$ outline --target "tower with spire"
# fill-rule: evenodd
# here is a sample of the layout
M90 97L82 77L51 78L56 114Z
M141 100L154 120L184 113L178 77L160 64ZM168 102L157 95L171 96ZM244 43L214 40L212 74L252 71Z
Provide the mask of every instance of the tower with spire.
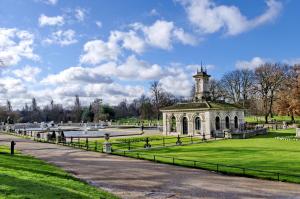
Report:
M195 90L194 101L196 102L200 101L204 101L208 99L209 97L209 81L210 75L208 75L206 70L203 69L202 63L201 61L201 65L200 72L197 68L197 73L193 77L195 80Z

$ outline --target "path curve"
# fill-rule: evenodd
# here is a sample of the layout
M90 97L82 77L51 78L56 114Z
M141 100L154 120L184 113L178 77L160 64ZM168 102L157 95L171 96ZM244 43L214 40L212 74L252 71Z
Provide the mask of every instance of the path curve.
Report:
M168 198L172 199L197 198L273 198L300 198L300 185L296 184L254 179L242 177L228 176L204 170L187 168L171 165L154 163L149 161L133 159L129 158L82 150L53 144L39 143L8 135L0 134L0 145L9 145L11 140L16 141L16 149L21 151L25 154L31 155L56 165L71 173L76 177L84 180L93 185L111 192L123 198L133 199L148 198Z

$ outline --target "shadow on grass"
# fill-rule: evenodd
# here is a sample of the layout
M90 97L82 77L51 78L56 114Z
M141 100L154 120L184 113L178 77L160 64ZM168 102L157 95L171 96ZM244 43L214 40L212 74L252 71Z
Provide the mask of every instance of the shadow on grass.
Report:
M4 168L9 169L20 171L32 172L33 173L40 174L48 176L56 177L64 179L70 179L75 181L79 181L82 182L80 180L74 177L67 174L63 174L57 173L52 172L43 170L33 169L28 168L24 167L16 166L11 166L10 164L10 166L3 164L0 163L0 167L6 169Z
M248 139L264 138L271 138L280 137L291 136L295 136L295 133L291 132L292 133L286 132L271 132L266 135L259 135Z
M26 180L15 177L9 176L11 175L6 175L0 174L0 197L9 198L50 198L48 199L57 198L90 198L88 197L70 190L51 185L48 182L47 184L43 183L35 182L31 180Z

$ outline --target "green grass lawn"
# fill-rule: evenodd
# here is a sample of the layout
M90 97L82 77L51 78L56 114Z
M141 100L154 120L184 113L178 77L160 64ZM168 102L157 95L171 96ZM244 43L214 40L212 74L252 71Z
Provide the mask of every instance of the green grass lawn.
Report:
M264 116L246 116L245 119L246 122L251 123L261 123L259 124L265 123L265 119ZM291 117L289 116L274 116L273 118L269 117L268 120L271 121L271 119L275 119L277 122L290 121L291 121ZM300 124L300 116L295 116L294 118L296 123Z
M5 146L0 146L0 198L10 199L19 198L17 199L46 198L52 199L55 198L67 198L71 199L80 198L118 198L111 194L91 186L77 179L60 169L35 158L18 153L13 156L10 155L8 150Z
M176 136L169 136L155 135L153 136L139 136L127 138L111 138L110 141L113 150L135 150L143 148L146 143L146 138L148 138L152 148L155 147L171 146L176 145L177 140L178 140ZM102 149L102 145L105 140L102 137L101 139L93 140L88 142L88 149L94 151L94 150L101 151ZM180 141L184 144L189 144L198 142L202 142L202 137L195 137L185 136L181 136ZM74 139L73 142L73 146L77 147L80 145L81 147L86 149L86 140L87 139L83 138L78 141L78 139ZM70 142L70 140L67 141Z
M144 124L144 126L146 126L150 124L157 124L157 120L141 120L137 118L122 118L113 123L114 124L120 124L135 125L140 122L142 121ZM264 116L246 116L245 119L246 122L255 123L265 123L265 121ZM271 121L271 119L274 119L279 122L287 121L291 121L291 117L289 116L274 116L273 118L269 117L269 121ZM295 116L294 118L296 122L300 124L300 116ZM159 120L159 124L162 125L162 120Z
M138 118L132 117L130 118L123 118L116 120L118 121L113 122L113 124L117 124L122 125L122 124L127 125L135 125L141 122L143 122L144 126L148 126L149 124L154 125L158 124L157 123L157 120L153 119L154 120L142 120ZM162 120L159 120L159 124L162 125Z
M278 172L284 174L288 174L299 175L299 177L293 177L280 175L280 179L283 180L300 183L300 141L287 141L274 139L277 136L290 136L295 135L295 129L284 130L271 131L268 135L259 136L249 139L239 139L221 140L185 146L164 148L160 149L142 150L135 152L127 152L126 155L134 157L137 157L137 152L141 154L138 156L146 159L153 160L153 155L156 155L155 160L158 161L168 163L172 163L172 157L188 160L193 160L200 161L198 164L196 161L196 166L210 170L217 170L216 165L211 165L208 163L213 163L220 164L218 170L230 173L242 174L243 170L234 168L223 167L222 164L274 172ZM276 179L278 178L274 174L262 173L254 171L246 170L246 174L252 176ZM175 159L175 163L184 166L194 166L194 162Z

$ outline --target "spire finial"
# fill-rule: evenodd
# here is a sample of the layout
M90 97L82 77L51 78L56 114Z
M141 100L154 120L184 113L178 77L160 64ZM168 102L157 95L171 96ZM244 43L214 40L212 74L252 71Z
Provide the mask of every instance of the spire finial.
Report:
M201 72L203 72L203 68L202 61L201 59Z

